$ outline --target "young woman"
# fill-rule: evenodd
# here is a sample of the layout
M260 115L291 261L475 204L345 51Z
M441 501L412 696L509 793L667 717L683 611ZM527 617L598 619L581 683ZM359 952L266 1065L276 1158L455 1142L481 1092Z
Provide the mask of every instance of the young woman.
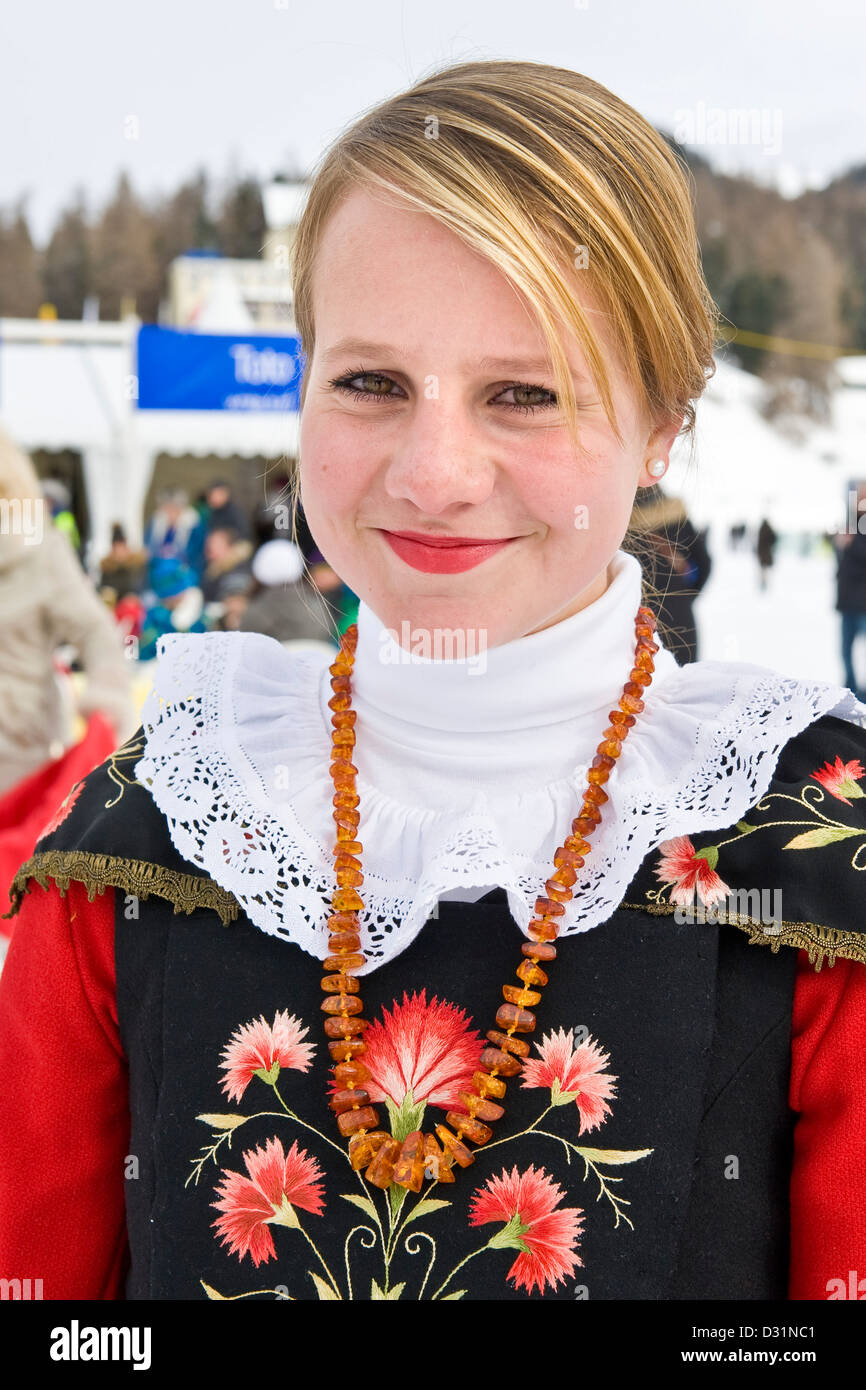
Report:
M294 248L295 305L306 357L299 470L303 507L320 552L362 602L338 654L290 652L264 636L238 633L166 638L142 732L77 788L18 875L21 908L0 990L2 1270L43 1271L45 1298L422 1300L849 1297L849 1271L864 1268L866 954L858 890L866 840L864 707L845 688L795 680L759 666L712 662L679 666L656 634L637 559L622 547L635 494L657 482L712 368L713 312L700 271L688 186L673 152L637 112L589 78L533 63L477 62L442 70L373 110L336 141L316 175Z

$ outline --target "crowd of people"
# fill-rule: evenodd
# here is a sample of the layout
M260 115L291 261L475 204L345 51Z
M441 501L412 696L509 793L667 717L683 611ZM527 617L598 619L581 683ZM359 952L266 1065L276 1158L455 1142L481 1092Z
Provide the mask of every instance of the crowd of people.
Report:
M141 661L154 659L159 638L172 632L258 631L282 641L319 640L336 644L337 635L355 619L358 600L322 558L302 523L297 530L300 544L286 535L287 506L265 507L251 517L236 501L228 482L217 478L194 503L185 491L174 489L162 492L145 531L143 549L132 549L121 525L114 526L110 551L101 562L99 586L103 600L110 607Z

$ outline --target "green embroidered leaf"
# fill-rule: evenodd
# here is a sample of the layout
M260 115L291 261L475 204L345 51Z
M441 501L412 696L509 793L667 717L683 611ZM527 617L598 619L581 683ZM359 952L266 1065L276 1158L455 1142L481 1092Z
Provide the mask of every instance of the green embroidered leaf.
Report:
M750 833L759 827L751 825L742 819L736 823L736 827L743 834Z
M197 1119L207 1124L212 1128L218 1130L232 1130L245 1123L247 1117L236 1115L212 1113L204 1113L196 1116Z
M718 847L711 845L696 851L694 857L700 857L706 860L710 868L714 870L717 866L719 854Z
M310 1273L317 1290L319 1300L324 1301L340 1301L338 1296L330 1284L326 1283L320 1276L313 1272Z
M412 1221L419 1217L429 1214L439 1209L448 1207L452 1204L448 1201L438 1199L426 1198L420 1201L413 1209L406 1218L404 1226L408 1225Z
M375 1221L377 1214L373 1203L368 1197L358 1194L340 1194L344 1199L360 1208L368 1217Z
M405 1281L395 1285L386 1293L384 1293L377 1283L375 1279L372 1279L370 1301L395 1301L399 1299L405 1286Z
M441 1301L453 1301L462 1299L466 1292L466 1290L459 1290L444 1296Z
M595 1164L618 1165L628 1164L641 1159L651 1154L654 1149L646 1149L631 1151L586 1148L575 1146L578 1154Z
M267 1084L274 1085L280 1073L280 1065L279 1061L275 1060L269 1069L257 1068L253 1074L258 1077Z
M783 849L806 849L820 847L835 841L863 834L862 829L827 826L811 830L795 837L785 845Z
M392 1136L402 1142L408 1134L419 1129L421 1124L426 1106L426 1102L422 1101L415 1104L411 1088L404 1097L401 1104L398 1108L391 1098L386 1097L386 1105L390 1120Z
M218 1291L201 1279L200 1282L206 1293L209 1300L227 1301L225 1296L221 1295Z

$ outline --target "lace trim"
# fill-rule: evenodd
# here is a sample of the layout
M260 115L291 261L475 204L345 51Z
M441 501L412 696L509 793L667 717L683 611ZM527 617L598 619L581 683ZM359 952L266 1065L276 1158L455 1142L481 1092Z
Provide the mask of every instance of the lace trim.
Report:
M45 890L53 879L63 896L67 893L70 880L81 882L87 889L89 901L110 887L119 889L145 900L152 894L172 902L175 913L184 912L188 914L200 908L215 910L225 925L237 918L239 909L235 898L215 883L195 875L185 875L151 862L123 859L81 851L53 851L38 853L25 862L17 871L10 890L11 910L2 916L9 919L19 911L24 895L30 891L29 882L33 878Z
M163 638L154 689L143 712L147 751L134 770L164 815L177 851L236 897L254 924L322 959L327 953L326 921L334 888L328 734L319 705L319 680L329 659L320 653L290 652L258 634ZM641 862L654 847L670 837L732 825L766 792L783 745L822 714L833 712L866 728L866 708L844 687L799 681L753 665L706 662L680 668L646 696L646 711L629 737L628 752L609 787L611 799L578 895L567 904L560 932L569 936L605 922L617 908ZM581 765L573 775L522 797L509 845L493 811L428 812L400 805L357 776L366 822L362 938L367 973L406 949L433 914L441 894L457 887L504 887L513 919L524 933L549 873L553 855L578 807L586 772ZM519 846L545 817L555 832L534 856Z
M781 946L805 950L817 973L826 959L833 967L837 956L866 964L866 936L858 932L851 932L806 921L782 921L774 925L771 935L767 932L765 924L742 914L720 914L712 916L712 922L737 927L749 934L749 944L767 944L775 954ZM656 915L669 915L677 910L676 905L623 902L619 906L624 909L632 909ZM700 923L700 917L696 912L695 922Z

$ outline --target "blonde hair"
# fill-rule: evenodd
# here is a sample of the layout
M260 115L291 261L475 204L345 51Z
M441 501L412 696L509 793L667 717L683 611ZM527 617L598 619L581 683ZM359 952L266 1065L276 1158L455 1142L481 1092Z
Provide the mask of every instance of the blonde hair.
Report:
M574 386L558 330L559 321L576 336L598 388L606 414L621 443L602 349L574 292L574 274L580 274L605 313L628 380L651 422L685 419L684 433L694 435L695 404L714 369L713 352L718 315L702 273L687 171L663 137L633 108L594 80L567 69L526 61L470 61L443 68L370 110L341 134L326 152L313 179L292 249L294 313L308 362L315 347L313 287L317 255L325 225L343 198L361 186L389 193L440 221L498 267L533 307L547 342L558 396L575 441L579 437ZM300 483L296 472L293 490L296 504Z

